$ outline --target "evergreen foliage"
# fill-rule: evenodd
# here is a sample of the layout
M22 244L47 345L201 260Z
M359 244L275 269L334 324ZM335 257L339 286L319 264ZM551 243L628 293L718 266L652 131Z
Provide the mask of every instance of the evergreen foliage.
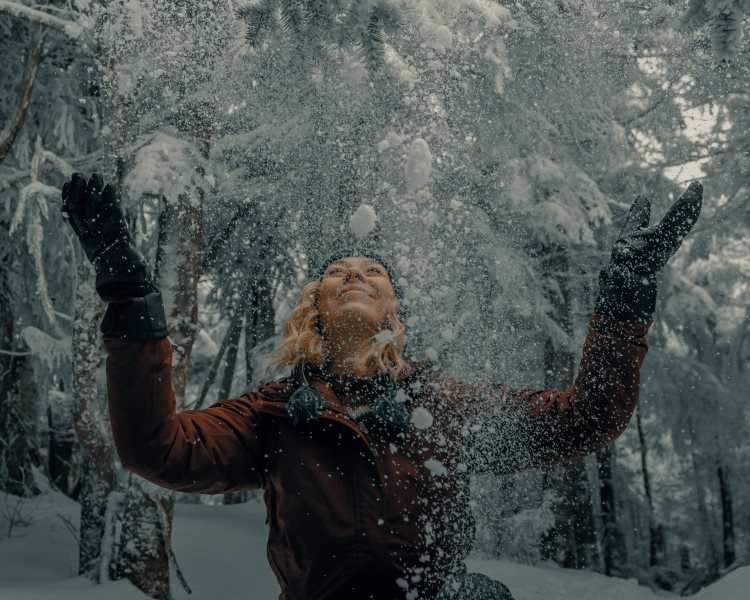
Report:
M384 63L384 32L395 33L401 21L401 12L398 6L386 0L337 0L329 2L317 0L254 0L240 4L237 8L237 14L247 23L246 39L252 47L260 47L266 38L266 34L278 27L292 43L303 58L315 61L320 54L344 45L360 50L367 64L374 70Z
M718 60L724 62L735 59L741 47L742 37L743 18L750 12L750 3L746 0L688 0L688 6L678 20L687 31L694 31L708 24L711 36L711 46Z

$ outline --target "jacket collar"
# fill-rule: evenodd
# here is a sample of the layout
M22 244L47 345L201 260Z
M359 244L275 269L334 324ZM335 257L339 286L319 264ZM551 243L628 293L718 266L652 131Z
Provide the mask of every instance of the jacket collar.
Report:
M290 383L297 388L316 380L321 383L337 396L357 395L364 398L374 398L388 391L391 384L399 388L405 387L417 380L425 380L429 372L435 367L431 361L409 361L407 371L394 381L390 375L384 372L380 372L374 377L364 378L347 375L332 375L323 367L302 361L295 366L292 372Z

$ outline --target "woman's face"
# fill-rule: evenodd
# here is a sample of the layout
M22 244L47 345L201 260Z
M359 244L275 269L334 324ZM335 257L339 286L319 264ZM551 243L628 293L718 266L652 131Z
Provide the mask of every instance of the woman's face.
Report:
M389 311L398 301L386 269L381 263L367 257L346 257L331 263L324 272L318 294L318 307L322 331L329 336L345 333L373 335L383 328Z

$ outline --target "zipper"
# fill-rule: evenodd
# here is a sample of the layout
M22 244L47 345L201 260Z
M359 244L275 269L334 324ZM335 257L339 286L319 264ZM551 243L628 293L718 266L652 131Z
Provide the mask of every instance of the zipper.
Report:
M365 432L335 403L324 398L320 417L324 419L338 423L355 433L374 457L380 457L381 453L373 446L373 442ZM253 410L279 417L290 418L285 408L287 402L271 400L261 400L261 406L257 405L253 406Z
M345 413L337 402L330 399L331 396L338 398L324 383L320 381L320 387L310 384L321 392L323 399L323 406L320 412L320 418L339 423L354 433L360 440L372 456L372 465L377 479L382 487L384 479L380 463L381 454L375 447L371 438L360 428L358 424ZM255 410L276 416L290 417L285 407L287 402L271 400L261 400L261 406L254 407Z

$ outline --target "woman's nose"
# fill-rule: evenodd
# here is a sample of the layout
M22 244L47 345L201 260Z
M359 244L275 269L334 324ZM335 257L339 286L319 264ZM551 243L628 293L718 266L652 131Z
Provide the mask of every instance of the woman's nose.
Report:
M359 279L360 281L364 281L364 275L360 268L352 267L347 270L347 274L344 280L349 281L355 277Z

